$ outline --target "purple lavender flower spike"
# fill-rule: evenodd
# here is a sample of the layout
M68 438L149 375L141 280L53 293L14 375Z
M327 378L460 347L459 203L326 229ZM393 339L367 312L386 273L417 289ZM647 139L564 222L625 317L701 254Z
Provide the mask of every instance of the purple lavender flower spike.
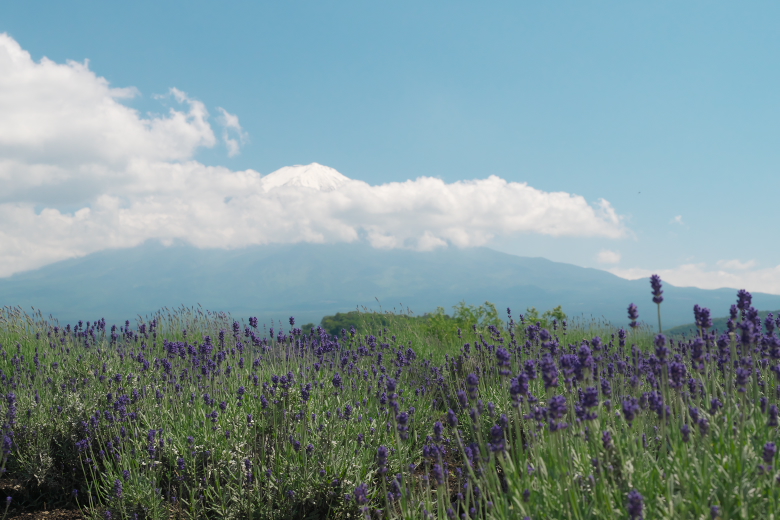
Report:
M736 307L741 311L745 312L751 305L752 300L752 296L749 292L744 289L740 289L737 294L738 300Z
M661 279L657 274L653 274L650 279L653 297L653 302L657 304L658 308L658 312L659 334L662 333L661 317L660 306L663 300L662 293L663 295Z
M377 453L377 465L379 469L379 474L385 474L387 471L387 461L389 453L389 449L385 446L379 446Z
M628 317L630 321L629 326L635 329L638 325L637 321L639 317L638 308L633 302L628 307Z
M775 456L777 451L777 447L774 442L767 442L763 449L763 459L765 463L771 466L773 460Z
M628 505L627 509L631 520L643 520L643 503L644 499L642 495L635 489L628 493L627 500L628 498Z
M503 452L505 449L504 433L502 427L499 425L494 425L491 430L491 441L489 445L490 450L494 452Z
M448 412L447 419L448 423L451 428L456 428L458 424L458 421L456 413L451 409L449 409Z

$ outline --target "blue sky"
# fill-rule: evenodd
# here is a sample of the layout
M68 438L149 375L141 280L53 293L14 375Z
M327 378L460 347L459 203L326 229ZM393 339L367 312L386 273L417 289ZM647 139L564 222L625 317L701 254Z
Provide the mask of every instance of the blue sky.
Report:
M658 272L677 285L741 287L780 294L780 261L776 239L780 113L780 34L776 29L780 6L768 2L746 5L685 2L628 3L624 2L491 3L459 2L143 2L37 2L5 1L0 28L37 62L44 56L58 64L88 60L89 70L115 87L136 87L138 94L121 102L149 118L176 105L169 92L176 87L209 112L215 139L192 144L191 160L236 171L253 170L264 175L285 166L317 162L373 186L433 176L447 183L497 176L511 183L526 183L537 190L580 195L593 207L603 197L622 219L623 235L573 232L564 237L537 232L498 233L486 244L505 251L612 270L618 274L636 277ZM237 117L246 138L237 154L230 157L217 122L220 108ZM90 201L47 201L22 196L4 202L35 204L37 213L49 205L73 214Z

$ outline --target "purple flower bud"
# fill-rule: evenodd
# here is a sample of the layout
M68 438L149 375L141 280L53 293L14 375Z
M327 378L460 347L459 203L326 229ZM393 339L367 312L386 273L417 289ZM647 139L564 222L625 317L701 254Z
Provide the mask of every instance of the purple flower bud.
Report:
M629 426L634 422L634 419L639 412L639 402L636 397L626 397L623 401L623 415L626 419Z
M377 465L379 469L380 474L383 474L387 472L387 462L389 451L387 447L383 446L379 446L377 453Z
M440 464L434 464L431 470L431 476L439 486L444 485L444 472Z
M434 440L437 442L442 442L443 425L440 421L435 422L435 423L433 427L434 435Z
M682 437L684 442L689 442L690 438L690 432L691 432L690 428L688 424L684 424L681 428Z
M504 432L500 425L496 425L491 428L491 441L489 445L490 450L494 452L501 452L505 450Z
M653 302L657 304L662 303L663 299L662 295L663 293L662 289L662 285L660 277L656 274L651 276L650 281L653 297Z
M365 484L359 484L356 488L353 494L354 498L358 505L364 505L368 503L368 486Z
M457 397L461 406L461 407L466 408L468 405L468 398L466 394L463 390L458 390L457 393Z
M737 295L738 299L737 308L742 311L746 311L750 307L752 300L752 295L747 291L743 289L739 290ZM733 318L736 319L736 317Z
M607 430L603 432L602 437L602 443L605 450L611 450L613 447L613 441L611 432Z
M448 423L451 428L456 428L458 424L458 421L456 413L451 409L449 409L448 412L447 419Z
M478 390L479 379L477 375L471 372L466 379L466 385L469 396L472 400L477 398Z
M643 520L643 504L644 498L638 491L634 489L628 493L627 500L628 498L628 505L627 509L631 520Z
M638 326L637 321L639 317L637 306L633 303L631 303L628 308L628 316L629 320L631 320L629 324L632 328L636 328Z
M777 450L775 443L771 442L767 442L763 449L763 459L765 463L771 465L774 458L776 454Z

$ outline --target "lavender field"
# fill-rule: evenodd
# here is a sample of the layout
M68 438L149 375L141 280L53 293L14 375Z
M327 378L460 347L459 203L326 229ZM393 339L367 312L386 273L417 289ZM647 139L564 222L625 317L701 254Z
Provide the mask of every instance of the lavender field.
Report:
M480 321L434 338L411 320L364 313L362 325L334 336L319 328L299 329L292 318L285 324L241 323L224 314L185 308L116 327L101 321L61 326L11 307L0 312L0 381L4 479L20 484L8 500L76 505L93 518L389 518L724 519L775 518L780 508L780 477L776 463L780 364L779 316L760 320L748 294L740 290L727 331L711 331L710 310L694 308L698 330L687 339L668 339L656 332L655 315L663 310L659 280L645 303L629 307L625 328L612 329L599 322L531 321L508 310L503 326ZM637 324L639 310L651 320Z

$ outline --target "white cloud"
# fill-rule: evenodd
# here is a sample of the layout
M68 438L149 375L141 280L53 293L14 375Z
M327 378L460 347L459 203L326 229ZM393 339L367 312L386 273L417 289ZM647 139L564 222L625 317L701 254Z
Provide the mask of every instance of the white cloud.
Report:
M228 156L232 157L236 155L240 152L240 147L248 141L248 136L240 125L238 116L229 113L224 109L218 106L221 116L217 119L223 128L222 137L228 149Z
M757 264L755 260L750 260L746 262L742 262L737 259L731 260L720 260L715 264L722 269L727 270L746 270L754 268Z
M670 222L671 224L675 224L684 225L682 216L680 215L676 215Z
M628 279L636 279L645 278L657 273L664 280L675 286L688 287L696 287L705 289L729 288L774 294L780 294L780 266L759 269L755 269L756 261L742 262L735 260L726 261L722 260L716 263L716 268L709 267L706 263L696 263L684 264L672 269L651 270L639 268L626 269L614 268L608 270L616 275Z
M198 148L217 144L205 105L172 88L165 98L177 104L163 116L144 116L120 103L138 93L133 88L117 89L88 69L87 63L58 64L46 59L36 62L8 35L0 35L0 161L0 277L107 248L131 247L151 238L168 243L181 239L200 247L233 247L278 242L343 242L366 240L376 247L427 250L450 244L461 247L487 244L494 237L519 233L537 233L555 236L625 237L628 232L610 203L602 199L591 205L582 197L563 192L545 192L497 177L448 183L431 177L372 186L317 164L285 168L265 177L252 170L234 171L221 167L209 167L191 159ZM231 155L247 140L237 117L220 108L218 122Z
M599 252L597 258L598 262L604 264L616 264L620 262L621 258L621 254L616 251L608 250L604 249Z

